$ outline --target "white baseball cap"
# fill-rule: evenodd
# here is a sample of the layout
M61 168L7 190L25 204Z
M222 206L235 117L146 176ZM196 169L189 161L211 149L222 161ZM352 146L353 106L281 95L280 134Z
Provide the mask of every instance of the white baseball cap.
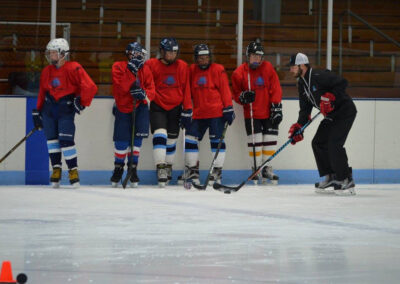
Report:
M305 54L301 53L297 53L293 55L290 58L289 62L289 66L299 65L304 64L309 64L309 62L308 58Z

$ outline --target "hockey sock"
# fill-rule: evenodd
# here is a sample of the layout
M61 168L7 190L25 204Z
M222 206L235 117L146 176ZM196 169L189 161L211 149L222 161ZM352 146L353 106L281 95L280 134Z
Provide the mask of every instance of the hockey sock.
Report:
M153 153L154 161L156 165L160 164L164 164L166 159L166 153L167 137L167 133L166 129L156 129L153 135Z
M60 167L60 169L62 164L61 161L61 150L60 145L58 139L54 139L52 140L48 140L47 143L48 151L52 167Z
M124 164L126 155L127 155L129 141L114 141L114 153L115 163L120 164Z
M273 135L269 134L264 134L263 137L262 159L263 163L265 161L273 155L275 154L277 146L277 138L278 136L274 134Z
M63 154L67 165L69 170L76 168L77 168L77 153L74 141L60 140L60 144L61 148Z
M224 163L226 147L225 141L223 139L219 152L218 156L215 161L215 167L222 168ZM218 147L219 139L210 139L211 152L212 152L214 156Z
M129 148L128 155L128 164L132 159L132 163L137 165L139 160L140 154L140 150L142 145L143 137L137 137L135 136L134 140L133 157L131 157L131 152Z
M262 133L256 133L254 134L255 146L255 152L257 168L260 164L261 166L262 156L261 154L262 150ZM254 167L253 158L253 140L252 135L248 135L247 137L248 143L249 156L251 157L251 166Z
M198 141L196 137L187 135L185 138L185 165L191 167L193 167L197 165L197 164L199 153Z
M167 139L166 150L166 155L165 162L172 165L173 163L176 151L176 147L177 139L173 139L169 138Z

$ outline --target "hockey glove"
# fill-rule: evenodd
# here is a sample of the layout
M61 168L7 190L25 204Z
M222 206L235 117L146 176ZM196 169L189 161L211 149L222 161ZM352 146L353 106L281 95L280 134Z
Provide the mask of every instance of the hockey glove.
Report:
M292 125L289 131L289 135L290 134L288 138L292 138L291 144L294 145L298 142L302 141L304 137L302 132L298 133L298 132L302 127L303 126L298 123L296 123Z
M132 58L128 63L127 68L136 76L138 71L143 67L144 63L144 58Z
M321 113L325 116L334 110L334 106L333 104L335 100L335 95L331 93L328 92L321 96L320 105L320 109Z
M235 118L235 114L232 106L228 106L228 107L223 108L223 118L224 122L227 122L230 126Z
M273 126L278 126L281 122L283 117L282 112L282 104L280 103L275 103L277 104L272 103L271 105L270 112L270 120Z
M33 123L35 128L39 130L41 130L43 127L43 123L41 113L39 110L35 109L33 109L32 112Z
M143 89L139 87L140 88L136 87L134 87L130 89L130 93L134 99L140 100L144 100L146 97L146 93Z
M79 97L75 97L74 99L73 106L74 104L74 109L75 113L80 114L82 113L85 108L85 107L81 105L81 98Z
M243 104L247 104L251 103L255 101L255 92L251 91L244 91L240 94L239 99L239 101Z
M189 110L183 110L181 113L180 124L181 128L185 128L187 131L190 128L192 120L192 109L187 109Z

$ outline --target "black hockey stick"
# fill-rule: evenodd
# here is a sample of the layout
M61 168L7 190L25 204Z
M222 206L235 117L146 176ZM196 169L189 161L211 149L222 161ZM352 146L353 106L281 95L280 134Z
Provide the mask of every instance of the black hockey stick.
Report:
M136 105L136 98L134 98L133 101L132 121L132 134L130 144L130 152L131 158L128 163L128 170L126 175L122 183L123 188L125 189L128 182L132 175L133 170L132 166L133 154L134 141L135 133L135 123Z
M214 168L215 162L218 156L220 149L222 145L222 142L224 138L228 127L228 123L226 122L224 126L224 128L220 138L218 144L215 154L208 172L208 174L204 184L202 185L194 183L193 184L194 187L199 190L204 190L207 188L212 172Z
M37 128L33 128L29 133L18 142L15 146L0 159L0 163L1 163L13 152L25 141L36 131L38 130Z
M215 183L213 185L213 189L221 191L227 194L238 191L246 182L250 181L254 178L253 177L257 176L266 165L269 162L275 157L287 146L293 141L293 136L303 133L303 132L310 124L313 121L319 116L320 112L319 112L313 117L300 129L286 142L271 156L265 161L245 180L240 184L237 186L229 186L221 184Z

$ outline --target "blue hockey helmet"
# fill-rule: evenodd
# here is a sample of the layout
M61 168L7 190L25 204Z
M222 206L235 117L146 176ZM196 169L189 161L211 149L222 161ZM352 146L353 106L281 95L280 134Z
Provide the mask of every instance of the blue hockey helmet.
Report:
M194 55L195 61L201 69L205 70L206 69L210 66L211 62L211 52L207 44L199 44L195 46L194 51ZM209 60L208 64L204 65L203 63L202 65L198 64L198 57L202 55L208 55L210 59Z
M168 37L166 38L162 38L160 42L160 50L169 51L174 51L179 52L179 47L178 43L176 39L172 37Z
M126 56L129 57L129 55L132 55L133 57L140 58L144 58L147 53L147 52L140 43L136 42L132 42L128 44L125 51Z

